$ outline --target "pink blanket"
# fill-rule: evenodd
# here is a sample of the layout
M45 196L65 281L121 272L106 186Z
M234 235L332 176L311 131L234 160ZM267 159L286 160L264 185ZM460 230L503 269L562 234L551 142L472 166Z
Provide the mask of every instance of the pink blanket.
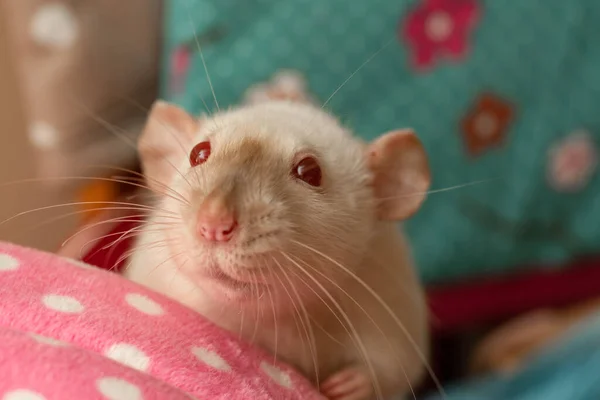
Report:
M8 400L25 399L29 400L60 399L64 400L237 399L322 399L307 381L288 366L274 362L273 357L239 340L233 335L216 327L191 310L109 272L49 254L0 242L0 398Z

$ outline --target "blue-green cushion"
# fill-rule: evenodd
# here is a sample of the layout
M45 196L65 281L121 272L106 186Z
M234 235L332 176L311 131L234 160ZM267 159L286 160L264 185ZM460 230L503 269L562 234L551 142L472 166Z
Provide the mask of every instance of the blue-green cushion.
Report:
M386 44L328 103L329 108L364 138L372 138L386 130L408 126L416 128L429 153L434 177L433 190L483 180L494 180L454 190L431 194L421 212L406 223L423 279L431 283L510 271L532 262L560 262L577 254L593 252L600 243L598 223L600 212L600 181L594 173L592 156L580 177L562 176L554 188L548 181L549 151L578 130L589 132L588 150L592 155L600 123L600 2L596 0L470 0L167 0L161 96L196 113L204 111L203 98L211 109L215 106L193 35L197 33L220 107L238 104L249 86L269 80L279 69L295 69L305 75L310 92L323 103L353 72ZM418 68L414 61L415 48L405 36L410 20L419 29L418 19L432 10L454 12L454 24L463 30L455 41L438 51L439 56L426 68ZM482 98L488 98L482 109L502 118L494 126L478 121L478 129L491 129L491 136L473 136L473 128L465 128ZM433 28L426 21L424 28L442 35L449 29L447 20ZM178 75L185 85L178 88L172 83Z
M600 368L600 315L597 313L568 331L563 338L544 348L525 362L523 366L512 374L495 374L447 387L447 397L437 393L425 398L427 400L507 400L590 400L600 398L600 381L597 377L597 372L596 368Z

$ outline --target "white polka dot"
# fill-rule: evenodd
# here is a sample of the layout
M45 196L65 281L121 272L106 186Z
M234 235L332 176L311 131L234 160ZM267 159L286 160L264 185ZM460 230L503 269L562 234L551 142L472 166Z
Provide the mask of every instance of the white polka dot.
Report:
M292 384L290 376L286 373L278 368L263 361L260 366L263 371L271 378L277 383L282 386L287 388L291 388Z
M19 389L6 393L2 398L2 400L45 400L47 398L38 393L30 390L23 389Z
M32 18L30 25L30 34L33 40L39 44L56 48L63 49L70 47L76 40L78 33L78 25L77 20L73 13L66 5L56 2L40 6Z
M454 24L452 19L450 15L445 12L438 11L431 14L428 18L425 24L425 30L429 38L435 41L442 41L448 38L454 28Z
M134 346L126 343L118 343L120 344L115 344L106 350L105 355L109 358L135 369L142 371L146 371L150 363L150 358L143 352Z
M30 142L35 146L42 149L49 149L53 148L57 145L59 136L57 130L51 125L47 123L42 121L38 121L31 124L28 134Z
M125 299L128 304L136 309L141 312L151 315L160 315L164 314L163 308L157 303L146 296L141 294L135 293L130 293L126 295Z
M121 379L113 377L105 377L97 380L96 384L97 388L103 396L110 400L142 400L142 395L140 389L135 385Z
M496 116L487 112L483 112L477 115L474 121L474 130L479 138L489 138L494 135L497 131L498 127L498 122Z
M44 336L31 333L30 336L32 338L38 342L44 344L52 346L60 347L67 346L68 344L64 342L60 341L56 339Z
M30 390L23 389L20 389L5 393L1 400L46 400L46 398L40 394Z
M20 264L18 260L11 256L6 254L0 254L0 271L10 271L18 269Z
M84 308L80 302L74 298L69 296L53 295L45 295L42 300L46 307L56 311L67 313L79 313L83 312Z
M212 351L203 348L197 347L192 348L192 352L199 360L212 367L221 370L225 371L229 371L231 368L225 360L216 353Z

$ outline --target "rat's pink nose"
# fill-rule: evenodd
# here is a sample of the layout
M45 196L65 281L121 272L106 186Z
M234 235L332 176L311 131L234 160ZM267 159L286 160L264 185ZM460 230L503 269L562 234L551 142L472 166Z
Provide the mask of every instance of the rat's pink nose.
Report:
M208 218L204 216L200 215L198 219L198 231L206 240L216 242L225 242L230 240L234 233L237 223L233 217L211 218L213 217Z
M221 201L222 199L208 197L203 203L198 212L197 227L197 232L205 239L212 242L226 242L230 240L234 234L237 224L234 212Z

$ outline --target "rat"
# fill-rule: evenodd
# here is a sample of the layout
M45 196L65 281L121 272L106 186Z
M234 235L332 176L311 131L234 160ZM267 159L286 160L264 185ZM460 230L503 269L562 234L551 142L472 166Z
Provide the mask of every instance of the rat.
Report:
M192 308L216 324L260 346L297 369L316 384L325 398L333 400L365 400L410 393L425 375L428 341L427 309L422 288L414 268L409 245L397 223L413 215L424 202L431 180L427 154L413 129L391 130L368 143L356 137L328 112L313 105L281 100L243 106L197 118L178 106L158 100L153 107L137 144L148 187L160 194L135 243L123 275Z

